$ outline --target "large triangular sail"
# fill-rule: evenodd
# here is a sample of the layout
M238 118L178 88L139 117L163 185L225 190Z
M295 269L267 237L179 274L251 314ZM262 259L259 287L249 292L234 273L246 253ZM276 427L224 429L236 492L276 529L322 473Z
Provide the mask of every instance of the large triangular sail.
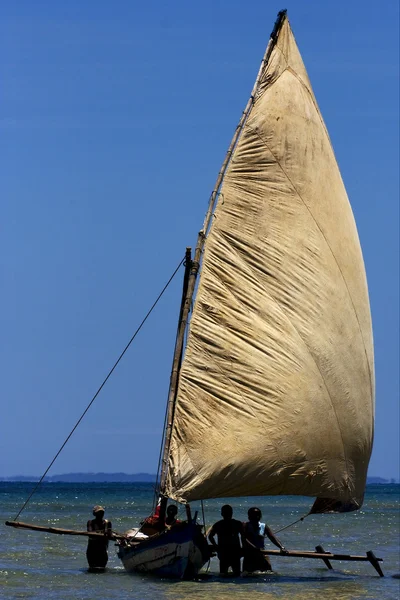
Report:
M165 493L180 502L204 498L280 494L299 494L329 499L353 507L361 506L372 443L374 408L374 374L372 332L365 271L355 223L334 153L288 20L284 19L260 78L254 102L227 169L204 250L199 283L178 384L170 442Z

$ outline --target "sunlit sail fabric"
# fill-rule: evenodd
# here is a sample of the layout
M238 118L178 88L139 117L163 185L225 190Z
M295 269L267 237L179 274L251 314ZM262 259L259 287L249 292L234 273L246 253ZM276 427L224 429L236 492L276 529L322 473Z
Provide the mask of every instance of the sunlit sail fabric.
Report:
M289 24L285 19L262 77L254 104L227 171L204 252L200 279L179 383L171 441L166 493L172 498L185 501L203 498L280 494L299 494L337 500L358 507L362 503L373 435L374 399L373 343L366 276L355 223L330 141Z

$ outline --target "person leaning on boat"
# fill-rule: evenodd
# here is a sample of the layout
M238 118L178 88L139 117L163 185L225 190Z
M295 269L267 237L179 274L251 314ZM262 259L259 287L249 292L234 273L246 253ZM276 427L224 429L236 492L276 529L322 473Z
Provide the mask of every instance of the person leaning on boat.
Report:
M269 527L264 523L259 522L262 516L261 510L256 507L248 509L248 521L243 524L243 536L244 540L243 545L244 555L243 564L243 572L266 571L272 570L271 564L267 556L260 551L264 548L264 539L266 535L283 553L287 552L285 548Z
M232 518L233 514L233 508L229 505L224 505L221 509L221 515L223 519L215 523L210 530L208 537L211 544L217 552L220 563L220 574L227 576L230 566L235 576L240 575L240 561L242 553L241 541L242 535L242 523ZM218 539L218 545L215 541L215 535Z
M88 563L90 568L104 568L108 561L108 554L107 550L112 527L111 521L104 519L104 507L97 505L93 509L93 514L95 518L87 522L87 532L93 532L104 533L104 537L88 538L88 544L86 554Z

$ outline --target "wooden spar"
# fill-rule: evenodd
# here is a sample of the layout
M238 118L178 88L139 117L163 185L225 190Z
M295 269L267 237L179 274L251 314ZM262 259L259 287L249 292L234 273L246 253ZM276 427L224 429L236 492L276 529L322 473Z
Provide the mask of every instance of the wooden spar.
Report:
M208 232L220 189L228 166L245 123L253 105L263 70L268 61L273 48L280 28L286 16L286 9L279 12L263 58L249 99L236 128L221 168L218 174L214 188L209 200L209 203L202 229L198 235L194 258L191 262L190 275L189 273L186 295L181 311L170 382L167 409L167 415L161 471L160 484L160 494L165 495L166 480L168 469L168 459L175 404L185 333L188 321L188 317L191 307L196 281L206 237Z
M378 561L382 561L382 559L381 558L377 558L373 552L369 551L366 553L369 561L373 567L374 567L381 577L385 577Z
M185 273L181 307L179 317L177 338L175 346L173 362L170 380L170 384L167 407L167 413L163 455L162 459L160 483L160 491L164 496L168 464L168 457L173 421L177 389L179 373L182 360L184 338L197 274L200 256L199 246L196 246L194 261L191 260L191 249L187 247L186 252ZM164 513L166 506L165 499L161 506L161 511Z
M209 204L202 230L206 238L208 231L218 195L221 186L228 166L241 133L245 123L253 105L260 81L263 70L268 62L270 55L275 44L278 33L286 16L286 9L279 12L264 55L249 99L236 128L225 158L218 175L217 180L210 198Z
M353 555L339 554L328 552L321 553L321 552L304 551L296 550L292 551L268 550L259 550L264 554L269 555L282 556L286 556L309 558L313 558L335 560L363 561L369 561L369 557L361 555ZM376 558L377 561L383 561L383 558Z
M302 558L322 559L324 562L333 560L356 561L365 561L370 562L377 571L381 577L385 577L380 567L379 563L384 559L376 557L372 551L367 551L366 556L358 555L350 555L327 552L293 551L287 551L283 552L279 550L267 550L259 549L262 554L274 556L286 556Z
M125 536L119 534L113 533L107 534L96 532L79 531L67 529L58 528L54 527L47 527L30 524L21 522L11 521L6 521L4 525L9 526L16 528L27 529L31 530L63 535L69 535L82 536L94 538L99 537L103 538L106 537L113 540L121 539Z
M316 552L318 552L324 554L326 553L324 549L321 545L319 545L315 547ZM327 558L324 558L323 560L325 564L328 568L332 570L333 568L330 562Z

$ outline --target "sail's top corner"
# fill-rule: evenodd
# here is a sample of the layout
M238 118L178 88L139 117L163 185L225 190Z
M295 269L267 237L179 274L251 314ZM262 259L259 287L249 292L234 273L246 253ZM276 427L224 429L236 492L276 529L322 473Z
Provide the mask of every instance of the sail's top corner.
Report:
M282 9L282 10L278 12L277 18L275 22L274 27L270 35L271 39L276 39L279 33L279 31L284 21L287 17L287 9Z

